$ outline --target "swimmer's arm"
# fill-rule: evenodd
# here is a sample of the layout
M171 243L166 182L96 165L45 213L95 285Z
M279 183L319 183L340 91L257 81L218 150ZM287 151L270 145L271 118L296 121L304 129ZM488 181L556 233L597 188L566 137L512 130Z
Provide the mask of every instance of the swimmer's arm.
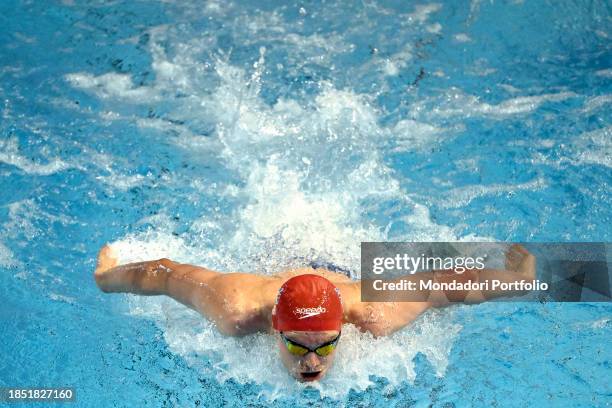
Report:
M96 283L101 290L106 293L129 293L148 296L157 295L167 295L192 308L197 310L197 289L200 284L204 284L220 273L191 265L178 263L166 258L119 265L116 257L111 248L107 245L100 250L98 257L98 263L94 275Z
M346 314L345 321L353 324L363 331L370 332L376 337L389 335L401 329L412 322L422 313L430 307L443 307L455 302L474 303L479 303L495 297L509 296L508 292L492 291L471 291L415 290L413 294L416 301L376 302L355 302ZM464 282L470 279L474 282L479 280L479 274L487 279L499 279L505 281L517 281L517 274L513 272L492 270L484 270L476 271L472 270L459 275L451 271L440 271L426 272L407 276L395 280L396 283L402 280L415 282L431 280L435 282L448 282L453 281ZM357 282L355 286L360 288L361 282Z
M476 269L468 270L461 274L458 274L452 271L433 271L434 281L439 282L466 282L469 280L473 282L488 282L489 289L485 290L455 291L431 291L429 301L433 307L442 307L456 302L471 303L479 303L496 298L518 296L524 295L526 292L517 290L513 291L505 291L498 289L492 290L491 285L493 280L498 280L503 283L509 283L520 282L521 280L530 281L536 279L536 260L534 256L525 249L522 245L515 244L511 246L506 254L506 270L489 269L477 270Z
M270 284L270 278L250 273L220 273L193 266L189 268L179 268L169 276L166 289L166 294L186 305L191 307L213 322L222 334L234 336L240 336L258 332L269 331L272 303L265 300L274 299L274 294L278 287Z
M361 302L361 286L362 282L354 282L349 284L343 284L339 285L342 293L342 297L347 300L345 303L345 309L344 322L353 324L362 331L371 333L376 337L387 336L404 327L416 319L422 313L430 307L430 303L426 301L420 302Z
M242 335L254 332L268 330L269 324L266 313L269 305L265 302L264 294L268 292L268 278L252 274L230 273L224 274L194 265L182 264L164 258L156 260L120 265L108 244L102 248L98 256L98 264L94 274L96 282L102 291L109 293L115 292L132 293L142 295L166 295L197 311L216 324L218 330L227 335ZM269 288L272 292L276 288Z
M456 302L477 303L499 297L515 296L525 294L519 291L511 292L498 290L446 291L414 291L414 298L423 301L405 302L361 302L361 282L355 282L341 287L343 297L355 300L348 305L348 311L345 315L345 321L354 324L362 330L371 332L375 336L382 336L391 334L409 324L430 307L442 307ZM463 282L471 281L476 282L495 279L508 283L522 280L529 281L535 279L535 257L520 245L513 245L506 255L506 270L495 270L491 269L477 270L469 270L457 275L454 271L434 271L405 276L400 279L416 282L430 279L436 282L448 282L452 281Z
M119 265L117 257L110 246L106 245L99 251L97 266L94 273L95 280L99 288L106 293L119 293L124 292L145 295L158 295L165 294L166 282L169 273L174 263L168 259L164 259Z

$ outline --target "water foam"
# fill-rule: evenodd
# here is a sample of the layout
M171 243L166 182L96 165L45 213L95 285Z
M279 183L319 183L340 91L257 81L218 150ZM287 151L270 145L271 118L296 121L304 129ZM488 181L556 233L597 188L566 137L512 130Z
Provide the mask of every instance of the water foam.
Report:
M597 164L612 168L612 125L605 128L583 133L577 137L573 144L573 151L574 161L579 164Z
M608 69L599 70L595 72L595 75L600 76L606 78L612 78L612 68L608 68Z
M585 102L583 107L581 110L582 113L589 113L609 104L612 102L612 94L603 94L605 95L600 95L590 98Z
M5 206L8 211L7 221L0 225L0 238L10 237L10 246L19 247L23 248L27 244L32 242L42 235L48 233L52 228L55 223L64 226L77 223L74 218L64 214L53 214L43 210L39 204L33 199L25 199L10 203ZM22 270L23 262L15 256L13 252L7 245L9 241L6 238L5 242L0 241L0 266L9 267L17 267L20 271L13 276L21 279L25 279L31 271L27 270ZM41 275L46 275L52 278L55 283L61 283L61 278L53 275L46 271L44 267L35 268L35 273Z
M133 101L150 101L158 99L158 96L152 91L150 87L138 87L134 85L130 76L126 74L110 73L97 76L87 73L74 73L66 75L66 79L72 86L93 92L100 98L120 98Z
M191 366L221 382L232 380L241 383L253 383L261 386L261 395L270 400L299 393L307 386L294 380L282 365L278 356L276 340L272 335L260 333L238 338L229 338L220 334L213 324L192 311L167 298L149 298L127 295L131 315L155 320L163 332L164 338L171 351L184 357ZM453 310L447 309L427 312L409 327L388 337L374 338L368 333L362 333L351 324L344 325L341 343L333 366L322 382L308 385L318 389L322 396L341 400L351 389L361 391L374 384L372 376L386 378L392 387L406 381L414 381L416 374L413 360L419 352L424 354L431 363L437 376L444 376L448 363L448 356L461 327L453 322Z
M511 98L496 104L490 104L485 102L481 102L479 97L467 94L457 88L451 88L441 97L427 98L413 106L411 111L415 117L423 117L427 119L454 117L466 117L479 116L501 120L513 115L526 114L534 111L547 102L558 102L578 96L572 92L566 92L552 93L530 96L523 96Z
M67 225L76 223L76 219L64 214L52 214L45 211L36 203L34 199L26 199L7 204L8 212L8 221L2 225L2 230L5 235L14 239L17 237L23 237L23 242L30 242L46 231L42 228L50 228L50 224L57 223L61 225Z
M408 15L409 19L414 20L420 23L424 23L428 20L430 15L438 11L442 8L442 5L438 3L430 3L432 4L416 5L415 7L415 11Z
M2 162L16 167L28 174L35 175L42 175L44 176L54 174L72 167L71 165L58 158L51 157L47 158L48 162L44 164L35 162L20 154L19 153L19 144L16 138L11 137L5 140L0 141L0 162Z
M559 153L559 157L554 159L540 152L535 152L531 159L533 163L545 164L557 168L567 164L578 165L599 165L607 167L612 167L612 127L609 126L604 128L598 129L580 134L572 137L568 143L556 144L552 143L540 144L541 147L556 149Z
M21 264L15 257L13 253L7 246L0 242L0 266L7 267L11 267L18 266Z
M453 38L458 42L462 43L466 43L472 41L472 39L465 33L457 33L459 34L455 34Z
M491 195L499 195L503 193L515 192L521 190L535 190L545 188L547 184L543 178L537 178L529 182L514 184L507 184L477 185L465 186L451 189L448 194L451 199L442 201L444 202L438 204L445 208L459 208L468 204L476 198Z
M154 227L146 232L127 236L114 244L123 263L165 257L225 271L254 271L272 273L317 258L353 269L353 277L359 277L359 245L360 241L411 240L458 240L452 229L432 222L427 208L413 201L402 189L383 159L383 152L390 148L406 150L421 148L445 133L445 129L412 120L385 127L380 124L381 112L375 108L370 96L335 87L332 82L320 81L317 94L307 100L281 96L274 104L266 103L261 95L267 50L261 46L258 58L249 70L230 64L227 56L220 53L204 63L194 58L202 50L196 39L188 43L181 42L171 29L160 28L151 33L151 52L156 81L149 86L135 88L129 78L112 74L95 77L83 72L66 77L74 86L93 92L103 98L133 103L146 103L151 96L164 94L171 111L164 117L138 118L137 124L146 129L172 130L175 135L169 139L181 147L216 153L226 169L237 174L242 184L213 187L191 182L197 190L242 198L241 205L218 219L194 219L189 229L179 237L173 235L168 216L148 217L141 221ZM162 330L169 347L198 369L207 370L220 381L231 379L259 384L267 398L289 395L303 387L288 376L275 354L269 352L274 346L272 336L260 334L241 339L224 337L217 332L212 324L191 311L167 299L128 296L131 314L153 319ZM345 330L336 365L320 389L323 395L339 398L346 395L351 388L362 390L371 384L370 375L385 377L394 385L415 378L413 358L419 351L426 355L439 375L444 374L450 349L460 327L451 323L450 311L429 313L415 324L388 338L376 339L349 326ZM367 219L367 212L377 213L389 201L409 215L380 225ZM288 41L298 48L296 53L307 52L307 45L320 40L311 36L289 37ZM422 23L439 5L418 8L412 18ZM407 226L408 233L390 233L393 221ZM175 43L175 53L168 53L159 44ZM286 33L272 28L266 34L282 38ZM212 369L202 365L202 354L213 362ZM195 129L203 126L210 130L206 139ZM177 83L186 97L174 98ZM247 29L263 30L256 19ZM272 26L283 25L278 16ZM104 168L102 157L97 166ZM397 60L409 58L404 53ZM212 71L203 68L209 63Z

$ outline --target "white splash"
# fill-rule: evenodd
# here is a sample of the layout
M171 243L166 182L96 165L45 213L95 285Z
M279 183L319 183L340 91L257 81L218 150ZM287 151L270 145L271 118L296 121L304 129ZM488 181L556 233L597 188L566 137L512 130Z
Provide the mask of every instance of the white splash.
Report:
M438 3L430 3L432 4L418 5L415 6L415 11L409 15L409 19L421 23L423 23L428 20L429 16L434 13L438 11L442 8L442 5Z
M391 148L415 151L446 136L449 131L417 120L404 120L386 127L379 124L382 113L373 104L370 96L335 87L329 80L318 83L318 92L305 100L282 97L270 105L261 97L262 83L266 68L267 48L259 47L259 58L247 69L230 64L228 56L221 53L203 61L198 58L208 35L185 42L164 26L151 33L152 66L156 81L148 87L135 87L130 78L111 74L95 77L81 73L67 77L75 86L116 102L144 103L156 95L167 99L171 110L167 117L137 118L138 126L171 135L167 139L181 147L204 154L212 153L241 180L238 185L209 185L197 180L189 181L194 189L240 200L231 213L197 218L180 237L172 235L172 220L165 214L143 218L140 223L153 226L147 232L127 236L114 244L122 263L165 257L218 270L272 273L317 258L354 270L358 278L360 241L411 240L459 240L452 228L433 223L427 208L412 201L383 159L383 152ZM212 324L185 307L167 299L129 296L130 313L152 319L161 327L169 347L198 369L206 370L198 356L206 355L214 364L209 373L220 381L229 380L258 383L268 399L289 394L303 387L286 374L273 350L275 340L266 334L230 339L219 334ZM344 397L351 388L362 390L370 384L370 374L388 378L395 385L415 378L413 358L419 350L426 355L440 376L446 368L450 348L460 328L451 323L450 311L425 315L418 323L389 338L374 339L347 325L336 365L323 384L321 394L335 398ZM295 55L312 55L307 47L327 48L326 40L315 36L288 36L279 14L266 23L259 13L251 19L241 15L243 29L293 44ZM408 215L380 226L373 223L364 214L391 200ZM412 18L423 23L440 5L418 6ZM412 57L408 45L392 58L396 72ZM100 156L95 164L109 176L116 170ZM389 236L393 221L405 225L408 233ZM194 128L204 123L211 132L204 140ZM176 42L172 56L158 43ZM188 97L172 99L177 87ZM347 51L352 47L337 41Z
M595 75L600 76L606 78L612 78L612 68L608 68L608 69L599 70L595 72Z
M503 193L513 193L520 190L535 190L545 188L547 184L543 178L537 178L528 182L516 184L503 184L481 185L482 184L461 187L450 189L448 193L448 199L443 201L440 205L446 208L459 208L467 205L476 198L492 195L499 195Z
M5 267L19 266L21 264L15 257L13 253L4 243L0 242L0 266Z
M572 144L574 161L579 164L597 164L612 168L612 126L596 130L579 135Z
M612 94L603 94L605 95L600 95L590 98L586 100L582 109L581 110L582 113L589 113L609 104L612 102Z
M73 305L77 305L78 301L73 297L63 295L52 292L48 294L48 297L52 300L58 302L65 303Z
M9 138L5 140L0 140L0 161L18 168L28 174L35 175L50 175L64 170L73 167L69 164L58 158L47 158L49 162L44 164L35 162L20 154L18 142L16 138Z
M213 376L220 382L231 380L241 383L253 383L260 386L262 395L269 400L288 395L295 395L307 387L290 376L280 361L276 341L273 335L261 333L237 338L227 337L220 334L212 324L194 312L169 299L131 296L127 299L130 305L130 314L155 320L163 331L165 340L172 351L183 356L190 365ZM319 383L308 385L319 390L322 396L337 399L345 397L351 389L362 391L372 384L371 376L386 378L394 387L405 381L414 381L416 375L413 359L419 352L424 354L430 362L438 376L444 376L448 363L448 356L454 341L461 329L459 325L452 323L453 313L451 309L427 312L412 325L388 337L374 338L368 333L362 333L352 325L344 325L340 344L334 364L325 378ZM213 368L209 369L204 366L202 356L211 361Z
M541 143L536 146L547 148L552 148L558 151L559 157L551 160L550 156L541 152L533 152L531 162L538 164L544 164L558 169L569 164L574 165L599 165L608 167L612 167L612 127L609 126L604 128L595 130L577 135L571 137L569 143Z
M597 320L590 323L590 327L594 329L601 329L610 326L612 319L606 317Z
M472 41L472 39L465 33L459 33L454 35L454 38L457 42L464 43Z
M67 74L65 78L72 86L86 90L96 94L99 98L119 98L143 103L153 101L158 99L158 95L151 88L144 86L135 86L130 76L126 74L110 73L97 76L87 73L77 73Z
M509 116L529 113L534 111L547 102L558 102L578 96L572 92L565 92L544 94L532 96L521 96L505 100L497 104L490 104L485 102L481 102L479 97L467 94L457 88L453 88L445 93L443 98L436 97L427 99L422 102L415 104L412 110L413 115L417 117L431 118L442 117L454 117L459 116L463 117L482 116L494 119L504 119Z
M436 23L426 26L426 31L430 33L437 34L439 34L442 30L442 25L438 23Z
M3 224L0 230L5 236L14 238L22 236L24 241L29 242L44 232L54 223L58 223L63 226L77 223L75 219L65 214L51 214L41 209L34 199L26 199L14 202L7 205L8 211L8 221Z

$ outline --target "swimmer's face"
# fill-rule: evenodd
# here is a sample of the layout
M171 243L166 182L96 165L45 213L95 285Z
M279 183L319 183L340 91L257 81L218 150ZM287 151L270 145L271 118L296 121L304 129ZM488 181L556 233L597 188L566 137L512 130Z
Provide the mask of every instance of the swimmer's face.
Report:
M303 382L316 381L324 377L328 369L332 364L336 351L335 347L331 353L323 357L314 352L307 352L304 356L299 356L291 353L287 347L279 332L276 333L280 352L281 360L292 376L298 380ZM333 340L339 335L339 331L287 331L282 334L288 339L309 348L313 350L320 346Z

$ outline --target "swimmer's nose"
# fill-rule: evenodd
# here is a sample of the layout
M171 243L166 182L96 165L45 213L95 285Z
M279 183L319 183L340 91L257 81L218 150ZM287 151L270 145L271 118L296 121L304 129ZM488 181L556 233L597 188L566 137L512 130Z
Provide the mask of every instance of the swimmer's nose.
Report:
M305 368L309 370L313 370L318 369L321 363L321 362L317 355L313 352L309 352L303 359L302 362Z

